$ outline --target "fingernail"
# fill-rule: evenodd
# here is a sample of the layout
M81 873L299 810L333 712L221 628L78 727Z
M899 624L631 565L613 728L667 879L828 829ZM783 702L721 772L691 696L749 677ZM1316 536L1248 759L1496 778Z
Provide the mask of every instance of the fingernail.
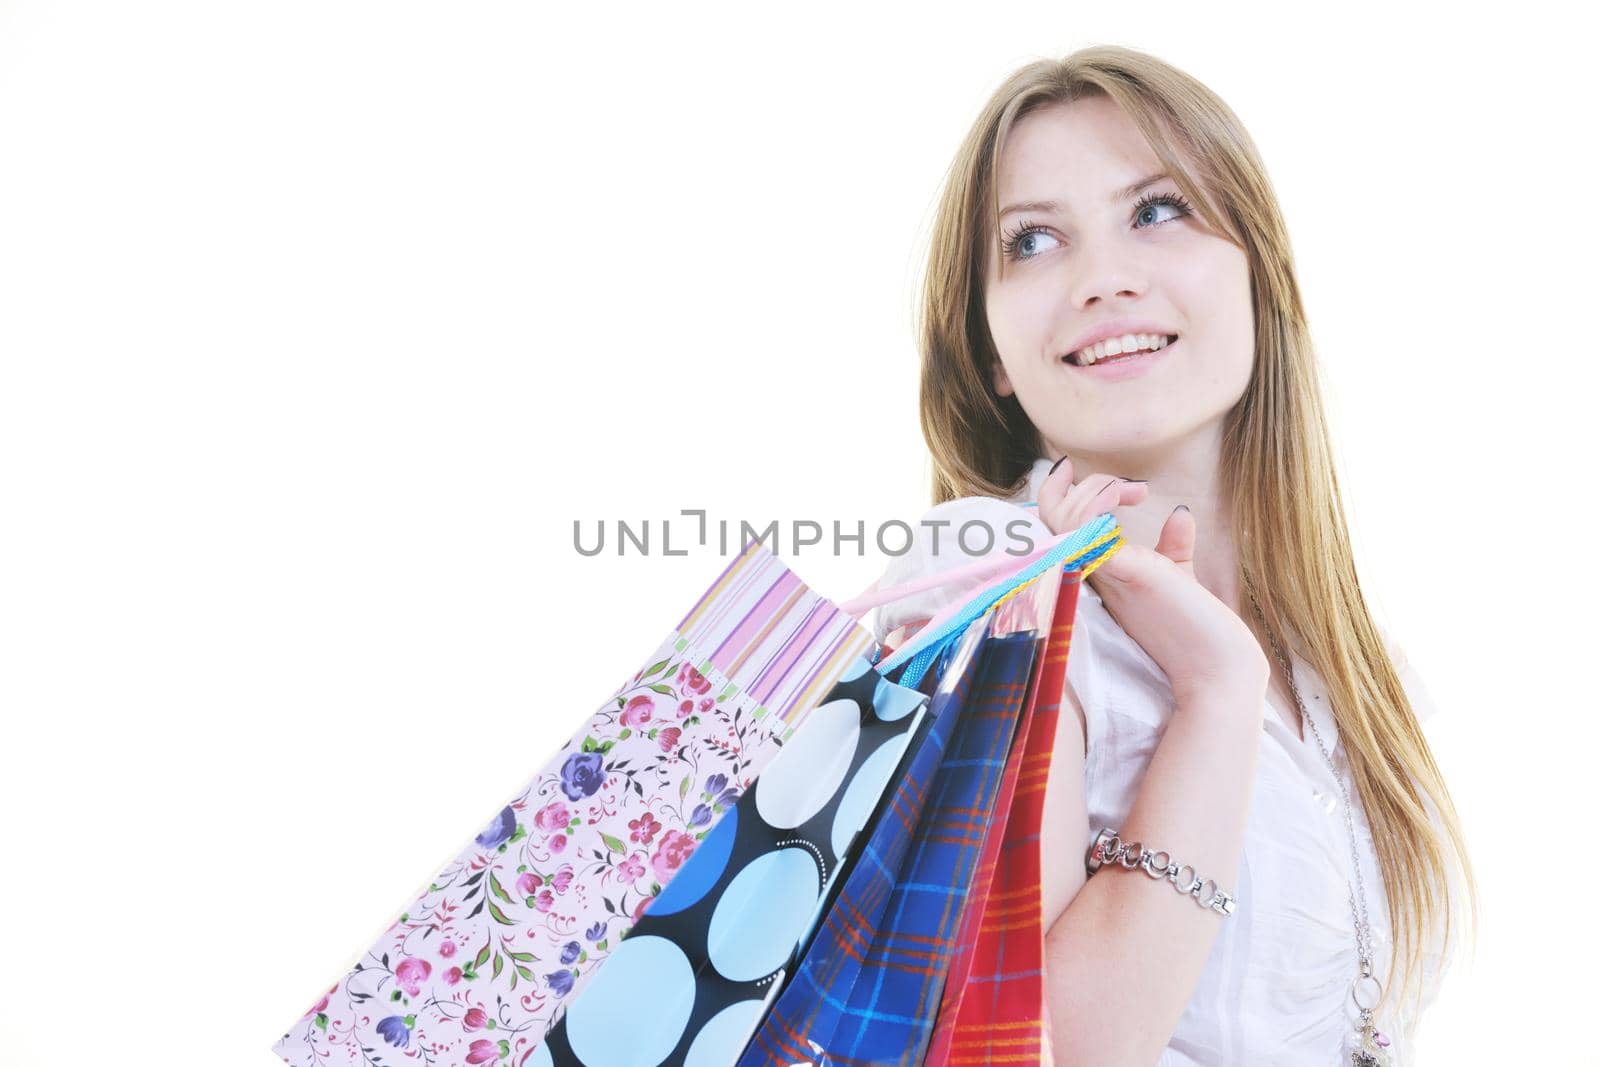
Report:
M1064 455L1055 462L1047 473L1047 477L1055 472L1055 471L1061 464L1063 462L1069 458L1065 453Z
M1175 510L1191 511L1190 509L1186 504L1180 504Z
M1120 476L1123 481L1139 483L1146 483L1149 481L1146 479L1133 479Z

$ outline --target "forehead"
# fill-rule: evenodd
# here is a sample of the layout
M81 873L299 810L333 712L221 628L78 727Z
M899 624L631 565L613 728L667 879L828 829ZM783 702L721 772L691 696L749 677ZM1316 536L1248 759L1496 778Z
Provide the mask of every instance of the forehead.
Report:
M1003 203L1015 199L1055 197L1076 188L1086 193L1118 187L1160 169L1160 161L1130 117L1116 103L1104 97L1087 97L1065 104L1053 104L1027 115L1010 129L998 163L997 186Z

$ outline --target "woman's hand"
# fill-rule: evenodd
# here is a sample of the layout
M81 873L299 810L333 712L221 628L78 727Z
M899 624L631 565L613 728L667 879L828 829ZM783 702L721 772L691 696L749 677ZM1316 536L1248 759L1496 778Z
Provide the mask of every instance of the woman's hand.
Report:
M1114 619L1165 672L1180 707L1194 694L1224 692L1254 698L1246 705L1262 712L1271 667L1256 638L1242 619L1194 579L1193 562L1197 527L1191 513L1181 506L1166 519L1154 550L1127 541L1087 579ZM1038 515L1055 534L1074 529L1101 514L1141 502L1147 495L1147 485L1107 475L1091 475L1081 484L1073 484L1072 460L1064 458L1039 487Z

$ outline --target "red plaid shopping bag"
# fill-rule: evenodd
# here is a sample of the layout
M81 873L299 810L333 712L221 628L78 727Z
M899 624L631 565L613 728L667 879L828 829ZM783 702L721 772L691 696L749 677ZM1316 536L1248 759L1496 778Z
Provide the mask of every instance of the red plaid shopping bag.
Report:
M1036 1063L1043 1060L1048 1039L1044 990L1040 842L1044 803L1081 575L1070 571L1063 575L1047 647L1033 692L1033 707L1025 712L997 803L996 832L989 837L963 918L962 931L933 1036L923 1062L926 1067L942 1067L954 1063Z

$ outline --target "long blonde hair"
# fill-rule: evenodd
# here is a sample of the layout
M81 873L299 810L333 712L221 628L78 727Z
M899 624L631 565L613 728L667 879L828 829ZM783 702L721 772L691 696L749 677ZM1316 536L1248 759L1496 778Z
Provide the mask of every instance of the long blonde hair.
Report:
M1401 959L1406 965L1401 997L1413 986L1428 930L1443 920L1441 950L1451 942L1451 914L1461 906L1446 863L1459 863L1477 935L1478 893L1458 815L1387 649L1361 594L1335 472L1315 360L1281 212L1253 142L1231 109L1201 82L1151 55L1102 44L1021 67L1001 84L982 109L953 161L937 211L918 325L921 353L920 419L934 464L933 503L970 495L1009 496L1021 488L1040 453L1040 437L1014 396L998 397L990 387L997 356L985 323L984 262L999 235L997 165L1010 128L1035 109L1102 93L1127 113L1206 223L1247 252L1255 317L1255 367L1245 394L1226 417L1219 479L1230 504L1242 584L1247 571L1273 633L1314 666L1323 679L1377 850L1396 948L1385 985L1386 1003Z

